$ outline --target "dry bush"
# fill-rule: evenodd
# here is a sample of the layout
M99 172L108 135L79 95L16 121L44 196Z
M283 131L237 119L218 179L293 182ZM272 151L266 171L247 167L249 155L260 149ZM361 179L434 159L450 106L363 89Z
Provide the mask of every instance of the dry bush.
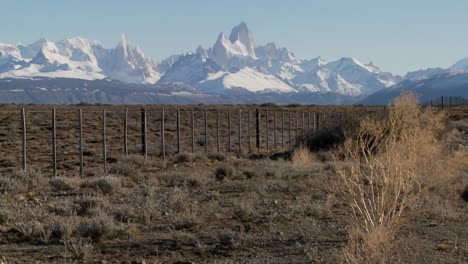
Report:
M50 223L51 234L51 238L53 238L61 240L69 240L72 236L78 222L79 217L75 216L67 217L61 217L55 216L51 218Z
M90 218L86 218L82 219L80 223L76 226L76 233L81 237L90 239L94 242L99 242L105 238L113 237L116 231L113 220L112 218L104 214L99 214Z
M345 199L350 202L354 218L350 234L350 242L345 251L345 258L348 263L383 263L391 261L387 252L398 228L406 213L417 208L422 193L430 187L452 176L444 172L442 162L443 158L440 137L444 129L445 113L436 113L431 109L424 110L420 108L414 95L410 94L402 94L389 109L388 117L381 119L375 119L367 118L362 121L355 137L347 140L344 145L343 150L346 160L351 161L351 166L338 168L338 172L343 180L343 190Z
M49 181L49 185L52 191L54 192L69 191L73 190L73 188L70 183L69 184L66 178L57 177L50 180Z
M100 212L104 210L106 206L106 201L101 198L93 197L83 197L75 201L75 206L74 211L76 211L76 214L80 216L89 216Z
M228 178L232 177L233 173L234 173L233 169L229 166L221 166L216 168L214 174L216 179L220 181L225 180L223 179Z
M174 163L179 164L191 162L193 159L193 155L186 153L181 153L176 156Z
M71 259L76 260L80 260L80 261L84 260L91 254L94 249L94 247L89 239L76 239L74 240L67 241L63 244L65 244L65 251L69 254Z
M89 182L86 182L81 185L82 188L89 188L102 193L106 195L110 195L114 193L119 191L121 188L121 179L117 177L109 176L105 176L107 177L101 177Z
M303 169L311 167L312 164L317 161L317 160L316 156L311 153L307 148L303 147L296 149L293 153L291 160L293 166L298 168Z
M135 182L137 183L141 182L144 178L144 174L140 171L139 166L145 166L143 165L139 165L141 161L137 157L133 157L131 158L126 158L111 165L109 171L109 173L117 175L125 176L131 179Z
M4 175L0 176L0 193L5 194L23 193L33 191L38 191L43 189L47 184L47 180L37 169L32 168L27 170L20 170L15 172L11 175Z
M25 221L27 222L22 222L15 224L14 228L19 234L22 239L26 241L37 242L48 242L51 235L52 230L43 224L37 221Z

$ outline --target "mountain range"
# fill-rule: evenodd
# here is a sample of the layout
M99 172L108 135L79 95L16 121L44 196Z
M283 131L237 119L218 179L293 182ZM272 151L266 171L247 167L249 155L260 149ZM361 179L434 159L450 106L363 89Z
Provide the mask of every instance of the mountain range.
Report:
M34 84L40 82L39 91L55 92L65 88L57 87L57 83L73 83L79 91L83 91L92 86L98 91L107 94L107 98L116 98L114 94L131 86L136 94L143 91L179 97L184 92L184 98L197 98L193 102L203 101L207 98L217 98L221 102L258 102L266 100L282 103L298 98L301 103L348 103L357 102L375 93L386 95L385 91L404 90L406 86L441 75L449 77L465 73L468 69L468 58L463 59L448 69L434 68L410 72L403 77L382 71L372 63L364 63L354 58L345 57L338 60L329 62L319 57L311 59L299 59L287 48L278 47L273 43L257 45L251 31L243 21L227 35L220 33L213 46L206 48L199 46L192 52L177 54L158 62L145 56L140 48L128 42L124 35L115 48L105 48L98 42L78 37L70 38L57 42L41 39L29 45L0 44L0 98L0 102L14 101L15 96L6 96L12 87L18 90L16 83L22 83L28 89L34 88ZM38 102L48 103L56 101L46 99L38 100L30 96L22 96L22 102ZM102 91L98 85L102 83L112 84L115 88ZM71 103L78 99L68 101L62 96L51 96L63 103ZM121 98L114 103L127 102L138 104L138 100L126 100ZM97 98L83 96L83 100L99 101ZM159 101L155 99L147 103ZM105 101L113 104L112 100Z

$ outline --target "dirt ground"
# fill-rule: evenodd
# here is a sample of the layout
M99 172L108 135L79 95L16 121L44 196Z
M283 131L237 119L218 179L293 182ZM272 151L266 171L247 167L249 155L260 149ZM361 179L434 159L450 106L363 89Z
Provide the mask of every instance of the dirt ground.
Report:
M149 116L150 154L146 159L139 154L140 113L135 111L129 128L131 153L128 157L122 156L122 108L109 108L109 175L105 176L102 171L100 127L100 110L95 106L87 108L85 134L87 156L85 178L78 177L77 132L76 107L68 110L69 115L56 115L62 128L58 130L59 177L52 177L50 163L50 111L46 107L28 115L39 118L31 118L28 159L30 163L28 172L21 171L21 128L18 119L18 106L2 106L0 127L16 130L13 134L0 129L0 243L0 263L272 263L338 263L342 261L341 250L348 240L348 229L351 210L335 190L339 179L336 169L340 162L333 158L333 151L314 152L314 161L306 166L296 166L283 154L287 147L260 151L260 155L227 153L227 111L222 117L223 149L218 155L215 144L210 144L209 154L204 153L203 138L203 122L198 123L196 153L190 153L190 115L184 115L181 121L183 129L183 154L175 154L175 115L173 110L167 129L169 155L164 163L160 157L158 112ZM468 204L461 195L468 184L468 170L464 170L461 175L447 185L428 193L422 210L411 212L415 216L400 229L397 256L402 263L468 263ZM468 108L451 109L447 141L447 148L468 148ZM347 108L309 108L300 110L334 114L343 112ZM211 116L210 143L216 140L214 111ZM358 117L363 112L378 112L383 109L363 110L357 107L350 110ZM235 122L237 113L233 112L233 150L237 139ZM281 130L278 124L277 139L279 146ZM197 120L203 120L203 112L199 111ZM248 150L248 142L243 141L243 150ZM270 139L273 146L274 131L270 131ZM266 148L265 136L261 144ZM273 128L273 118L268 122ZM273 108L279 111L287 108Z

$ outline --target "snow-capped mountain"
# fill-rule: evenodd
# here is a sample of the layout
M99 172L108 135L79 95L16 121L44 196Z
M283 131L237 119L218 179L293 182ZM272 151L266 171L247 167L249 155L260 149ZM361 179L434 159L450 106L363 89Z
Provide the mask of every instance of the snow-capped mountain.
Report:
M248 92L253 94L270 93L290 94L294 95L311 94L317 96L325 94L334 94L348 97L365 96L395 85L404 80L422 80L438 74L468 71L468 58L461 60L448 69L438 68L409 72L404 78L382 71L372 63L364 63L354 58L345 57L334 61L327 61L319 57L312 59L300 59L291 51L272 42L262 45L256 45L254 35L246 23L242 22L227 34L220 33L212 46L205 48L199 45L195 51L171 56L157 63L150 58L146 57L140 48L129 43L124 36L114 48L105 48L98 42L76 37L54 42L45 39L41 39L29 45L20 45L0 44L0 79L30 78L35 77L58 78L69 78L89 80L107 79L133 84L155 84L159 87L190 87L188 91L221 95Z
M279 48L273 43L269 43L263 46L255 46L253 35L246 23L242 22L241 24L233 28L228 39L224 33L220 33L212 48L203 51L203 56L197 56L200 52L200 48L194 53L181 58L178 62L173 65L161 79L160 83L180 82L191 85L201 90L221 93L228 89L241 88L254 92L308 92L319 93L330 92L354 96L364 94L368 94L395 84L403 78L382 71L372 64L365 64L353 58L343 58L337 61L327 63L320 58L309 60L299 60L288 48Z
M78 37L74 37L60 41L55 43L45 39L42 39L28 46L0 44L0 78L39 77L66 78L71 78L91 80L109 78L129 83L155 83L160 77L155 64L151 59L146 58L140 48L127 43L124 36L118 46L113 49L107 49L97 42Z

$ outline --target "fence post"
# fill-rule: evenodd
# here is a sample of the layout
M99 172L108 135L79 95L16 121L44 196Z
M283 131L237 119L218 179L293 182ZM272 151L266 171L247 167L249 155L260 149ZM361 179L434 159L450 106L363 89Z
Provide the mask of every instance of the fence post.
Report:
M299 112L296 112L296 121L295 136L296 140L295 138L295 143L297 146L297 141L299 138Z
M291 128L291 112L292 111L288 110L288 131L289 143L289 147L290 149L292 145Z
M284 125L285 113L286 112L282 111L282 122L281 120L282 124L281 131L281 136L282 148L284 148Z
M204 114L204 128L205 144L205 152L208 153L208 112L206 108L205 107Z
M25 110L23 107L21 113L22 132L22 169L25 170L27 169L27 151L26 128L26 119Z
M142 143L142 153L146 159L147 157L147 133L146 114L146 110L147 109L143 108L141 110L141 125L142 139L141 137Z
M192 153L196 152L195 151L195 113L194 109L192 109L191 114L192 129L191 133L192 132L191 138L192 144Z
M219 154L220 150L220 111L221 110L217 109L217 128L216 133L217 145L217 151Z
M177 153L181 153L181 149L180 132L180 108L178 108L177 111L177 125L176 123L177 129L176 127L177 131Z
M444 109L444 98L445 97L441 96L441 108Z
M305 114L306 113L302 112L302 124L301 143L301 145L304 140L305 138Z
M228 152L231 152L232 147L231 134L231 110L229 110L228 113Z
M269 149L269 111L270 110L266 109L266 116L265 120L266 128L266 148L268 152Z
M308 114L307 123L307 133L309 134L311 130L311 125L310 127L311 119L310 121L311 117L311 113L309 110Z
M249 109L248 112L248 141L249 153L253 152L252 151L251 142L251 109Z
M256 146L257 150L260 150L260 113L258 107L256 110Z
M161 146L162 158L164 162L165 160L165 154L166 156L165 149L165 110L166 109L162 108L161 113Z
M83 177L84 175L83 162L84 162L83 153L83 133L82 114L82 109L79 109L79 143L80 161L80 177Z
M242 133L241 128L242 130L241 122L242 124L242 112L240 108L238 111L238 135L239 151L239 156L243 155L242 154Z
M57 162L56 143L56 110L54 107L52 110L52 160L53 172L53 176L56 177L57 175Z
M124 124L124 152L125 156L128 156L128 108L125 109ZM81 114L81 108L80 110L80 116Z
M320 129L320 112L319 112L317 113L316 114L316 124L315 129L316 129L315 133L317 133Z
M103 150L104 168L104 174L107 175L107 152L106 135L106 113L105 109L103 109L102 116L102 128L103 146Z
M277 121L276 123L277 115L277 111L274 111L274 147L276 150L277 146Z

